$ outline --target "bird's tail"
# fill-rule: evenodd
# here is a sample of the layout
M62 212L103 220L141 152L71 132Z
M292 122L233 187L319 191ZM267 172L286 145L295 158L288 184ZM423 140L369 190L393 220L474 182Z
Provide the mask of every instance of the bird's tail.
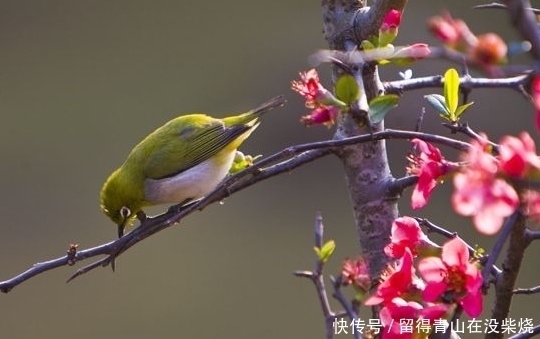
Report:
M223 119L225 125L229 126L236 125L245 124L253 126L257 121L260 116L266 112L274 108L279 107L284 105L286 101L284 95L280 95L275 97L253 109L245 113L239 115L233 116L228 117Z
M280 95L275 97L255 108L248 113L253 114L259 116L267 111L271 110L271 109L283 106L286 102L284 95Z

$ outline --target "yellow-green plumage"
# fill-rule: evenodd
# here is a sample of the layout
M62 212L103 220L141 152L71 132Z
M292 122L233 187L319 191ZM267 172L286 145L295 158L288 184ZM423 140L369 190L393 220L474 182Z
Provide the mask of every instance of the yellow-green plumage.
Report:
M123 233L124 226L131 224L137 214L143 207L165 203L180 203L201 197L213 190L226 175L232 163L236 150L258 125L257 119L265 112L284 103L284 98L281 95L246 113L221 119L213 118L204 114L190 114L177 117L154 131L134 147L121 167L114 171L105 182L101 191L101 208L119 227L119 236Z

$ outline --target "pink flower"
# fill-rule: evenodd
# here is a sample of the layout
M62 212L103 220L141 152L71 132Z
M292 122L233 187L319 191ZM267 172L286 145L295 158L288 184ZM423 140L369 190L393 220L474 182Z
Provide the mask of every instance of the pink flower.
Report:
M534 141L527 132L523 132L518 138L511 136L506 136L501 139L499 150L500 167L503 172L512 177L523 178L533 169L539 172L540 168L540 159L536 153L536 149Z
M536 110L536 118L535 120L537 129L540 130L540 76L536 75L533 79L531 83L531 96L533 103L534 106Z
M408 157L410 164L407 170L409 174L418 175L418 182L413 191L411 200L412 208L417 209L424 207L427 203L436 184L451 170L456 167L456 164L446 161L438 148L430 144L419 139L413 139L412 142L417 153Z
M365 301L365 305L370 306L376 305L382 302L387 302L408 292L411 290L413 282L414 270L413 265L413 257L409 249L405 248L404 254L397 266L389 266L386 272L383 273L381 277L382 281L378 286L376 292Z
M397 10L393 9L388 11L383 20L380 27L378 34L378 38L374 42L377 47L384 47L390 44L397 36L398 32L398 28L401 22L401 12Z
M399 48L396 49L391 56L392 59L399 59L403 63L411 62L426 58L430 55L431 51L428 45L424 43L416 43L411 45Z
M505 217L509 216L518 207L519 203L518 195L512 186L502 179L497 177L499 167L496 159L485 151L487 143L474 140L469 150L464 159L468 163L461 171L454 176L454 186L455 190L452 197L452 204L455 211L459 214L466 216L472 216L474 224L479 231L485 234L495 234L501 227Z
M418 248L422 243L427 241L427 236L422 231L417 221L410 217L405 217L396 218L392 224L391 235L391 242L384 248L385 254L392 258L399 258L405 255L405 249L409 249L412 255L416 256L418 252Z
M456 237L444 244L442 251L441 258L435 257L430 257L420 260L418 267L421 275L427 284L422 294L425 301L432 302L442 299L457 302L470 317L478 317L482 311L482 296L481 292L482 280L482 276L477 266L469 261L469 251L465 243L460 238Z
M540 222L540 192L528 190L523 194L524 214L526 215L535 222Z
M314 109L309 115L302 116L300 120L303 124L307 126L318 125L322 124L329 127L333 125L336 119L340 112L339 108L332 106L319 106Z
M391 9L391 10L387 12L387 13L383 19L380 30L382 30L394 29L400 26L402 13L399 11L395 9Z
M366 292L370 290L371 284L371 279L369 273L369 269L367 261L362 257L360 257L355 260L346 259L342 266L342 280L344 285L348 285L352 284L353 286L362 290Z
M443 318L449 309L449 305L442 304L442 303L424 307L420 304L414 301L407 301L401 298L394 298L381 309L380 314L381 323L385 329L381 330L383 339L403 339L427 337L431 330L431 326L434 320ZM416 326L419 324L425 324L424 320L427 320L427 326ZM417 334L423 334L420 336Z
M428 22L428 27L434 36L445 45L459 51L466 51L477 44L477 38L471 31L465 22L459 19L455 19L448 13L444 13L440 16L431 17Z
M459 41L460 37L460 34L458 30L455 26L454 21L446 17L442 16L436 16L429 19L427 24L429 29L436 38L444 44L452 46L456 45Z
M331 92L330 92L320 84L318 73L314 68L306 72L299 72L301 81L293 80L291 83L291 88L302 96L303 96L306 101L305 105L309 108L313 108L317 107L322 104L329 104L335 101L335 99Z
M340 112L342 107L346 107L346 104L337 99L334 95L320 84L318 73L314 68L306 72L300 72L300 81L295 80L291 82L291 88L305 98L305 106L314 110L311 113L302 117L301 122L307 126L322 124L328 126L332 126Z

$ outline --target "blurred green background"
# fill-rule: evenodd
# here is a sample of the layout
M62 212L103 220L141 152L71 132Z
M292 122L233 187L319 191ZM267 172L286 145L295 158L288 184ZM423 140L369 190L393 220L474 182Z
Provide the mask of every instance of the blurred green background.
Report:
M286 107L271 113L242 149L247 153L269 155L289 145L330 138L334 131L324 128L304 128L297 120L306 112L301 99L290 91L289 82L308 67L307 56L326 45L322 37L319 1L296 0L211 2L181 1L50 1L0 0L0 217L0 280L9 278L37 262L63 255L69 243L76 242L84 249L114 239L117 230L98 209L98 194L103 181L142 137L180 112L204 111L219 116L249 109L277 94L284 93L290 101ZM250 188L185 219L182 223L145 241L118 258L116 274L108 268L96 270L65 285L65 280L81 265L57 269L34 278L0 298L0 338L212 338L274 338L323 337L323 323L320 310L311 282L291 276L292 270L313 268L313 223L317 210L325 217L326 237L336 239L338 248L326 272L336 274L343 258L359 253L347 193L339 160L329 157ZM469 8L480 1L423 1L410 1L397 43L436 42L426 33L425 20L445 7L468 21L476 33L494 30L510 40L516 39L503 10L474 11ZM533 132L533 110L515 91L503 90L474 90L471 99L477 102L464 118L476 129L488 131L493 138L527 129ZM494 240L474 233L469 219L455 217L449 204L450 183L435 192L432 206L413 215L423 215L456 231L469 241L487 247ZM387 127L410 129L425 103L421 95L439 90L408 92L387 120ZM512 318L533 317L538 322L538 296L516 296ZM532 259L540 254L539 245L532 244L519 283L524 287L539 284L539 276ZM403 175L408 141L389 141L394 175ZM413 66L415 77L443 73L448 64L442 61L429 61ZM428 107L424 130L448 134ZM399 79L398 68L384 68L383 80ZM410 191L406 191L399 211L409 215ZM320 71L324 83L329 84L328 68Z

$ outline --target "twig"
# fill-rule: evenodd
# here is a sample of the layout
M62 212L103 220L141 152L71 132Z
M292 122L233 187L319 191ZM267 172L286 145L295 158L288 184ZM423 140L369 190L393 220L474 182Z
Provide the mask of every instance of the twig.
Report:
M310 279L314 284L325 321L326 339L333 339L335 332L334 326L336 318L336 314L331 309L326 290L323 273L324 262L318 258L316 259L314 271L296 271L292 273L298 277L304 277ZM316 217L314 230L315 238L315 248L321 249L323 245L324 225L323 227L322 217L319 212Z
M472 129L467 123L449 124L451 123L442 123L442 125L446 127L453 133L459 132L473 139L480 141L487 142L493 149L495 153L498 153L499 145L483 137Z
M526 229L525 232L525 236L531 240L536 240L540 239L540 231L533 231L529 229Z
M505 243L508 239L512 230L516 224L517 221L520 216L520 213L516 211L508 218L506 220L499 233L496 241L488 256L488 258L482 271L482 276L484 284L484 289L487 289L489 285L489 275L491 271L491 267L495 264L502 250Z
M404 189L414 185L418 182L418 176L416 175L410 175L412 176L407 176L400 178L394 179L391 185L390 186L389 192L389 196L397 196L401 195L401 194Z
M513 290L513 293L516 294L524 294L528 295L533 294L540 293L540 286L536 286L534 287L525 289L523 288L518 288Z
M538 334L540 334L540 325L535 325L537 326L532 327L529 332L525 332L517 334L508 338L509 339L528 339Z
M510 88L522 93L521 87L527 83L529 75L520 75L518 76L503 78L475 78L468 76L464 76L460 78L460 85L469 88ZM384 90L388 93L399 94L405 91L418 89L443 87L443 77L439 75L435 76L425 77L418 78L383 82Z
M352 326L352 334L355 339L361 339L362 335L361 331L355 329L354 324L357 324L359 317L357 313L354 309L352 305L342 292L341 288L342 284L341 277L336 278L332 276L330 276L334 290L332 296L341 304L351 321Z
M495 2L491 2L493 3L479 5L473 6L473 9L507 9L509 8L505 5L500 3ZM536 14L540 14L540 10L535 8L527 8L530 10L534 13Z

